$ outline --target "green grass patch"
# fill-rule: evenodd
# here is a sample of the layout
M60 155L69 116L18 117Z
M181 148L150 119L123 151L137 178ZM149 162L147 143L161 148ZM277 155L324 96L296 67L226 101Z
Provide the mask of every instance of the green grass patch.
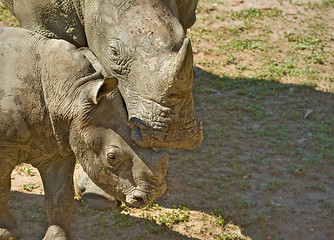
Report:
M265 188L263 189L266 191L270 192L274 192L279 191L277 190L285 186L289 185L289 182L280 180L274 180L266 184Z

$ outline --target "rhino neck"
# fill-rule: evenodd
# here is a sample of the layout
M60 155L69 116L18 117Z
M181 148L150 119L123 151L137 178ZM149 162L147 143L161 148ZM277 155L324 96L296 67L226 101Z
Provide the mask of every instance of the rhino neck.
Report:
M36 34L37 41L31 41L30 50L35 53L34 58L36 61L36 69L39 69L38 75L41 81L43 98L52 128L53 132L58 144L60 155L67 155L72 152L69 142L69 129L70 125L75 119L79 118L83 115L78 103L79 93L90 80L101 77L101 73L97 72L88 60L74 45L62 40L48 39ZM59 59L61 59L61 63L59 65Z

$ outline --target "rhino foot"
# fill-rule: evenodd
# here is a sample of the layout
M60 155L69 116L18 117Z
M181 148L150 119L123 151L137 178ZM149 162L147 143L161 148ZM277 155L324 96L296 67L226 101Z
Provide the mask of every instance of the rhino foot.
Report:
M119 204L119 200L118 202L115 198L108 194L103 191L102 189L95 185L85 172L83 172L75 183L75 187L76 191L81 197L82 202L87 206L91 208L103 211L109 209L116 209Z
M64 231L59 226L55 225L50 225L43 239L41 240L68 240Z
M11 229L10 231L4 228L0 228L0 240L5 240L16 239L20 236L19 231L15 228L16 229Z

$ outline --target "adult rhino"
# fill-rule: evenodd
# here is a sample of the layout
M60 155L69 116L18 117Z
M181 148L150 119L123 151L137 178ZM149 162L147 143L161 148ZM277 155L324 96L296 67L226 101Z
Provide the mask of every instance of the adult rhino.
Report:
M73 171L77 159L91 179L107 193L130 206L143 207L159 197L166 189L165 177L167 170L168 154L137 146L130 138L130 130L127 123L127 116L123 101L117 89L117 79L103 74L103 68L92 53L87 49L79 50L73 45L63 40L48 39L39 34L24 29L14 28L0 28L0 170L0 240L18 236L16 222L7 206L10 190L10 176L15 165L25 162L37 167L42 177L46 199L46 204L49 226L46 239L66 239L54 237L65 233L71 240L71 225L74 193L73 182Z
M5 5L18 19L22 27L38 32L48 37L65 39L78 47L88 46L95 54L108 73L113 74L118 78L120 92L126 104L131 131L131 137L139 145L145 147L163 147L191 149L197 147L202 141L202 126L200 118L195 113L192 93L193 83L193 55L190 42L184 33L195 21L195 9L197 5L197 0L64 0L38 0L34 1L22 0L1 0Z

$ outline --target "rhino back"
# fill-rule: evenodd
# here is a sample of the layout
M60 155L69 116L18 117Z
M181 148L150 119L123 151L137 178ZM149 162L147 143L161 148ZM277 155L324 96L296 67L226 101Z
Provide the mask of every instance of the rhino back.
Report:
M78 18L76 10L73 4L72 0L61 0L63 1L45 0L32 1L26 0L3 0L4 5L16 16L22 27L39 33L50 38L64 39L79 47L87 46L87 44L84 29L79 18Z
M14 148L22 148L29 152L29 158L36 158L42 156L47 157L46 154L51 156L58 152L58 148L50 122L50 108L54 111L58 111L65 108L64 104L66 97L66 88L69 88L77 78L91 71L89 62L73 45L62 40L48 39L39 34L24 29L14 28L0 28L0 76L0 147L3 146ZM69 98L67 102L72 102ZM26 158L21 161L27 161Z
M33 38L27 34L27 32L19 29L9 28L0 28L0 72L1 72L0 78L0 146L5 146L14 149L18 148L26 150L28 152L35 147L38 148L34 141L36 133L45 135L45 133L49 134L45 111L45 105L43 101L42 89L36 65L41 56L31 53L31 44L36 43L37 39Z

